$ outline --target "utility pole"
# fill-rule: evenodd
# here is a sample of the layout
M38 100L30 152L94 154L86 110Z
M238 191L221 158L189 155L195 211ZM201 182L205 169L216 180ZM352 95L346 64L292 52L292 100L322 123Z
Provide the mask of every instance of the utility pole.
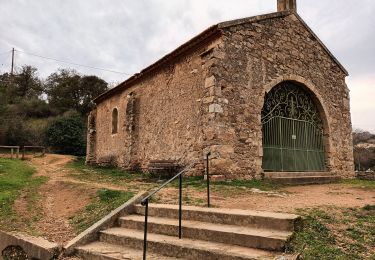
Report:
M11 76L13 76L14 70L14 58L15 50L16 49L12 48L12 55L11 70Z

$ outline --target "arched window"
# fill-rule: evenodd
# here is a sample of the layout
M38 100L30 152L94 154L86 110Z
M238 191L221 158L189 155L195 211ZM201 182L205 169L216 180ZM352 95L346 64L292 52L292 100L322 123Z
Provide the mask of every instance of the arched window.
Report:
M117 108L114 108L112 112L112 134L116 134L118 131L118 112Z

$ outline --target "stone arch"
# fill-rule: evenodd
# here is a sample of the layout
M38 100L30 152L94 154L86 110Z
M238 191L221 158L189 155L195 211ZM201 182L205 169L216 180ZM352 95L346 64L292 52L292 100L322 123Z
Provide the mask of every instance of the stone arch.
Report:
M297 75L291 74L282 76L281 76L273 80L264 86L263 91L261 102L262 108L265 101L265 97L264 93L268 93L275 87L279 85L280 83L289 81L304 88L311 94L314 102L319 112L323 125L323 129L325 154L325 158L327 171L330 171L332 165L331 156L332 151L331 150L332 145L330 135L331 137L331 129L329 121L329 111L325 103L323 98L318 89L311 81ZM260 148L263 152L263 146L261 141L261 146ZM261 120L261 116L259 116L259 120Z

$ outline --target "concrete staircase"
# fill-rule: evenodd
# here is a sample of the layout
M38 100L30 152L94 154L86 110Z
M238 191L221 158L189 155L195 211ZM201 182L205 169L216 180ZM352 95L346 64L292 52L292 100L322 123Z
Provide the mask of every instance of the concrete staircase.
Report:
M327 172L266 172L264 175L265 179L268 179L276 183L286 184L291 185L300 185L321 184L325 184L337 182L341 180L341 177L333 175Z
M147 259L201 259L208 260L212 259L229 260L254 259L291 259L286 256L279 258L293 232L300 218L296 215L243 210L203 208L188 206L183 206L182 239L178 239L178 205L149 204L148 249ZM120 217L117 222L117 226L101 231L98 241L76 248L79 256L85 259L142 259L144 218L144 207L136 204L134 214Z

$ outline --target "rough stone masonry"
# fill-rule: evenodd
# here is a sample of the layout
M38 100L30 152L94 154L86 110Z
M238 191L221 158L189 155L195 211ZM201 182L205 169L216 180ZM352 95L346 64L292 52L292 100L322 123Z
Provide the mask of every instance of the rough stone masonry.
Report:
M204 172L206 154L211 151L210 162L211 174L227 179L240 179L261 178L263 173L263 139L261 115L265 100L265 94L283 82L292 82L311 94L313 101L318 109L323 125L324 161L326 173L347 177L354 176L349 91L344 79L348 73L300 17L296 12L296 1L278 0L278 12L269 14L221 23L211 27L131 78L95 99L96 109L90 113L88 134L87 163L94 164L110 164L129 169L146 169L150 160L175 160L185 166L195 162L195 166L188 174L201 176ZM118 125L113 133L114 122Z

